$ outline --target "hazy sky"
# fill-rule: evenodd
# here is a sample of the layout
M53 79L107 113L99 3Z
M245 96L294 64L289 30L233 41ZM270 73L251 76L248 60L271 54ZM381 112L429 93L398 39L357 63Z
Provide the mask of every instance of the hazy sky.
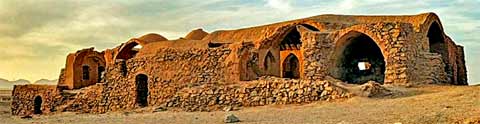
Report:
M0 78L12 80L18 79L37 80L42 78L53 79L58 78L60 70L64 65L67 54L82 48L94 47L99 50L113 47L133 37L137 37L150 32L158 33L170 39L182 37L192 29L201 28L209 32L221 29L234 29L283 21L324 14L416 14L426 12L436 12L440 17L446 33L454 39L457 43L465 46L467 64L470 83L480 82L480 64L480 51L476 50L480 48L480 0L421 0L338 0L334 2L330 0L187 0L163 0L157 1L135 0L0 0Z

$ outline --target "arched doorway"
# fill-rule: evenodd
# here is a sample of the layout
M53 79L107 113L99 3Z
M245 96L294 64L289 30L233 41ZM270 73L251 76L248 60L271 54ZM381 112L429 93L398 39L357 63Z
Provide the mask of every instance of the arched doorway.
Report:
M350 32L342 37L337 44L335 58L336 59L335 63L336 67L333 74L334 77L340 79L349 83L358 84L366 83L368 81L372 80L383 84L385 76L385 62L384 57L380 48L375 42L375 41L368 36L362 33L356 32Z
M448 47L445 41L444 37L443 32L440 26L437 22L433 22L435 23L432 23L428 31L427 38L428 36L430 52L440 54L442 57L442 59L446 66L445 67L445 71L449 74L451 75L451 68L448 63L449 58L448 53Z
M298 58L293 54L289 54L286 58L283 63L283 77L285 78L289 78L298 79L300 77L299 62Z
M140 74L136 76L136 89L137 93L136 102L140 107L144 107L148 105L148 93L149 95L148 86L148 78L147 76L143 74Z
M42 98L40 96L36 96L34 99L34 114L42 114L41 105L42 107Z
M269 75L273 73L274 73L273 70L274 67L275 69L275 59L272 53L271 52L267 52L266 57L265 55L264 63L263 65L267 75Z

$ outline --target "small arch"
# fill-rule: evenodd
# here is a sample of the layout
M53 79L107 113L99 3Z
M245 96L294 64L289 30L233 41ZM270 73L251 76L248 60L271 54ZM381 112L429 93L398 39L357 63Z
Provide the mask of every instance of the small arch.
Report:
M333 77L340 79L349 83L360 84L364 83L371 80L378 82L383 84L385 76L386 63L381 48L372 38L365 34L359 32L353 31L348 33L343 36L338 40L334 56L334 68L330 70Z
M300 74L299 61L298 57L293 54L289 54L285 59L283 63L283 70L282 74L284 78L289 78L296 79L300 78Z
M90 69L88 65L83 65L82 68L82 79L85 80L89 80L90 78Z
M136 102L140 107L144 107L148 106L148 97L149 93L148 86L148 76L144 74L138 74L135 79L136 85L136 89L137 93Z
M268 52L267 53L264 59L264 63L263 66L264 64L264 69L268 72L270 72L271 68L274 66L275 60L275 59L272 53L270 51Z
M34 114L42 114L41 105L42 107L42 98L40 96L36 96L34 99Z

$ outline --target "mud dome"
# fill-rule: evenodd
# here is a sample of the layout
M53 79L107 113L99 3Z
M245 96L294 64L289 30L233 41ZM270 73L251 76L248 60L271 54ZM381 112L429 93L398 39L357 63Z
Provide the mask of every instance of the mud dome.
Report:
M195 29L182 38L176 39L167 39L159 34L150 33L140 37L130 39L116 47L102 51L96 51L92 48L80 50L67 56L65 68L61 70L58 85L15 85L13 93L12 114L17 115L44 114L67 111L90 113L102 113L113 111L138 109L143 107L158 106L188 111L213 111L228 107L259 106L273 104L300 104L324 100L346 99L355 94L336 85L346 83L350 85L363 84L368 87L382 87L379 84L401 85L438 84L467 85L467 73L465 64L463 47L457 44L445 34L441 22L435 13L424 13L416 15L380 16L324 15L241 29L206 32L201 29ZM372 92L378 92L373 88Z

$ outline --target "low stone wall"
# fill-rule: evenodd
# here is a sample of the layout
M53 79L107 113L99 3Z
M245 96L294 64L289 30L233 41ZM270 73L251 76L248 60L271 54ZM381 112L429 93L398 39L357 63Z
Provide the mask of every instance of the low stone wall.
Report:
M225 108L260 106L274 104L302 104L317 101L324 101L347 98L354 96L345 89L335 86L333 81L296 80L292 79L272 78L261 78L263 79L233 84L208 83L194 87L185 87L175 92L170 92L163 97L154 99L154 101L149 101L149 106L159 106L178 109L185 111L212 111L221 110ZM57 106L51 106L58 111L68 111L86 113L104 113L110 111L115 111L128 108L122 108L122 106L128 106L130 110L137 108L134 96L130 99L121 99L114 97L106 97L106 92L105 84L97 84L83 89L71 98L63 97L63 102ZM162 87L157 87L154 89L163 89L172 90L173 86L165 85ZM125 93L119 96L128 97ZM153 94L157 91L153 91L148 94ZM154 96L149 96L150 100ZM164 100L160 102L157 100Z
M104 103L103 99L104 99L103 95L104 89L104 84L97 84L85 88L73 97L72 100L68 100L66 101L61 105L57 107L56 106L57 110L62 111L72 111L86 113L102 113L106 112L106 107L103 103Z
M185 111L206 111L219 110L228 107L251 106L259 106L273 104L294 104L309 103L315 101L339 99L353 96L345 90L335 86L329 81L296 80L276 78L272 78L270 79L262 79L254 81L246 82L239 84L228 85L210 84L206 84L199 87L183 89L176 94L175 97L164 104L165 107L178 107Z
M13 91L12 98L13 96L13 101L11 106L13 115L29 115L34 114L34 100L37 96L41 97L42 101L41 106L42 114L46 114L50 113L55 110L54 108L57 102L61 101L62 98L58 89L56 85L15 85Z

